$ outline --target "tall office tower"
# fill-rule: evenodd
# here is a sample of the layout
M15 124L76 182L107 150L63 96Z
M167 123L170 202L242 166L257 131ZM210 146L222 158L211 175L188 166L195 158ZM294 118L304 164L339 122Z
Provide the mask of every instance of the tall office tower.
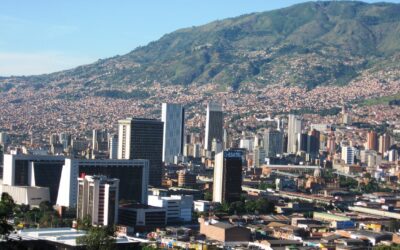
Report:
M320 132L314 129L313 130L309 132L307 139L307 153L313 156L317 156L319 152L320 142Z
M300 133L298 134L297 135L297 139L296 143L297 147L297 152L306 152L307 150L307 145L308 137L307 133Z
M382 155L388 151L391 145L391 138L389 134L385 133L379 137L379 153L383 154Z
M81 152L86 150L87 149L88 149L89 142L84 138L75 138L71 140L71 147L74 153L75 152Z
M213 190L213 202L229 202L239 201L242 191L241 187L242 183L242 171L243 151L239 150L229 149L231 150L226 150L219 153L215 156L214 179Z
M281 131L283 131L283 124L280 118L276 118L273 120L275 120L277 128L276 129L276 130Z
M275 157L278 155L282 155L283 151L283 133L277 130L275 130L267 129L264 133L263 140L265 141L263 142L265 153L265 157Z
M266 156L264 148L258 146L254 148L253 153L253 161L254 167L258 168L263 164L264 164Z
M253 145L254 149L255 147L259 147L263 144L261 144L261 139L263 138L260 138L260 135L256 133L254 137L254 141Z
M59 139L57 134L56 133L52 133L49 138L49 144L51 145L55 145L59 143Z
M88 216L91 218L92 225L99 225L103 226L116 224L118 216L119 186L119 179L109 179L105 176L88 176L82 175L78 180L78 188L77 211L77 218L81 220Z
M355 157L355 148L353 147L348 146L344 146L343 148L342 146L342 154L341 156L343 161L344 159L345 163L351 165L355 163L354 159Z
M92 149L96 151L106 151L108 146L108 135L107 130L105 130L93 129L92 134Z
M60 133L59 137L59 141L61 145L62 144L64 149L67 149L71 144L71 135L69 133L63 132L64 133Z
M388 157L388 161L393 162L398 160L399 159L398 155L399 157L397 149L393 149L389 151Z
M163 122L151 119L135 118L128 118L130 119L120 120L119 123L118 148L118 159L145 159L149 160L149 185L156 186L161 186L162 174L162 157L163 135Z
M183 154L184 140L184 128L185 124L184 109L181 104L162 103L162 115L161 119L164 123L163 138L163 151L162 158L163 162L168 163L174 163L174 156Z
M248 136L248 137L241 138L239 143L239 147L242 148L244 148L250 152L253 150L254 146L254 141L255 141L253 137Z
M230 147L230 140L227 129L225 127L223 130L223 149L226 149Z
M336 153L336 138L334 133L333 131L328 135L327 144L327 152L328 152L332 155Z
M214 138L218 141L222 143L223 141L223 117L222 106L218 103L208 103L207 108L206 124L205 135L205 142L204 142L206 151L207 150L211 150L212 142Z
M9 137L7 133L5 132L0 132L0 143L1 145L5 145L9 143Z
M298 134L301 134L302 126L302 121L292 114L291 113L288 117L288 141L287 152L290 153L296 153L298 148L297 142L298 136Z
M374 131L369 131L367 137L367 149L369 150L373 150L378 151L378 145L379 147L377 133Z
M118 135L110 135L109 140L108 150L109 152L109 159L118 159Z
M216 154L222 151L223 150L223 146L221 142L219 142L214 138L212 142L212 144L211 151Z
M283 135L283 151L284 153L288 153L288 135L289 134L285 133Z

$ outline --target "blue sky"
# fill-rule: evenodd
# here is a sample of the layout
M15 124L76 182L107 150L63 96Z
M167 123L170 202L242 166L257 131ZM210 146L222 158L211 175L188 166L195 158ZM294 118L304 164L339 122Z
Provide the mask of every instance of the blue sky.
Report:
M258 12L285 7L305 1L293 0L129 0L23 0L0 0L0 76L37 74L54 72L93 62L99 59L127 53L137 47L159 38L164 34L182 28L204 24L216 20L253 12ZM366 2L378 2L372 0Z

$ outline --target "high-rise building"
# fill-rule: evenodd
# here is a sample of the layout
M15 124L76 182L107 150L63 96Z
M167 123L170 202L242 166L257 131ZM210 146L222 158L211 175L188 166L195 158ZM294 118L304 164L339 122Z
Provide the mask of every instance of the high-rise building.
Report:
M336 139L335 135L332 130L328 136L326 149L328 153L329 152L332 156L333 155L336 153Z
M354 161L355 155L355 148L350 146L343 146L342 148L342 152L341 156L343 161L344 159L345 164L349 164L350 165L354 164L355 160Z
M214 138L212 142L212 145L211 150L213 154L211 155L215 155L217 153L221 152L223 150L223 146L221 142L217 141L218 140Z
M319 151L320 143L320 132L314 129L309 132L307 140L307 153L313 156L314 156L318 155Z
M391 145L391 138L389 134L385 133L379 137L379 153L384 154L388 151Z
M268 129L264 132L263 140L265 141L263 143L266 157L275 157L278 155L282 155L283 151L283 135L281 131Z
M213 139L215 138L218 142L223 143L223 114L222 107L220 104L216 103L208 103L207 108L206 124L204 145L206 150L211 150L212 142Z
M174 159L174 156L183 154L184 140L184 128L185 124L184 115L184 109L181 104L162 103L162 115L161 119L164 123L163 138L163 151L162 158L163 162L168 163L173 163Z
M9 142L9 135L5 132L0 132L0 145L2 145L4 149L5 147L6 149L6 147Z
M225 150L215 155L214 179L213 188L213 202L232 202L240 200L241 193L242 191L241 187L242 183L242 173L243 151L239 150L229 149L231 150Z
M110 179L105 176L88 176L82 175L78 180L77 214L77 218L81 220L88 216L91 219L92 225L113 225L117 223L118 216L119 186L119 179Z
M71 144L71 140L72 138L70 134L65 132L59 134L59 142L62 144L64 149L67 149Z
M103 130L95 129L92 132L92 149L96 151L105 151L107 150L108 142L108 135L107 130Z
M147 191L149 175L149 160L110 160L106 159L102 160L65 159L65 162L62 168L61 178L58 191L57 201L57 205L65 207L75 207L77 199L77 177L84 175L103 175L109 178L114 178L118 179L120 184L119 199L122 199L126 201L138 202L146 204L147 202Z
M397 149L393 149L389 151L388 156L388 161L393 162L398 160L399 159L398 155L399 156Z
M250 152L252 151L254 147L254 143L255 141L254 137L249 136L247 137L241 138L239 143L239 147L242 148L243 148Z
M305 152L307 151L307 147L308 137L307 133L298 133L297 136L297 140L296 142L297 148L296 152Z
M298 138L298 134L301 134L302 126L302 121L292 114L289 114L288 119L288 141L287 152L290 153L296 153L299 147L299 145L297 145Z
M274 119L276 123L276 130L280 131L284 131L283 130L282 124L283 126L281 119L280 118L276 118Z
M196 174L193 173L186 170L180 170L178 174L178 186L181 187L195 187L196 185Z
M118 159L118 135L111 135L109 139L108 152L109 150L109 159Z
M50 145L54 145L59 143L59 138L57 134L56 133L52 133L49 138L49 143Z
M75 138L71 140L71 147L74 153L75 152L81 152L87 149L88 148L88 144L89 142L84 138Z
M379 147L377 133L374 131L369 131L367 137L367 149L369 150L373 150L378 151L378 145Z
M223 131L223 149L226 149L230 147L230 140L228 132L226 128L224 128Z
M264 164L266 156L266 152L263 147L256 146L253 150L253 164L256 168L260 167L260 165Z
M156 186L161 186L162 172L162 158L163 136L163 122L151 119L135 118L129 118L131 119L120 120L119 123L118 148L118 159L145 159L149 160L149 185Z

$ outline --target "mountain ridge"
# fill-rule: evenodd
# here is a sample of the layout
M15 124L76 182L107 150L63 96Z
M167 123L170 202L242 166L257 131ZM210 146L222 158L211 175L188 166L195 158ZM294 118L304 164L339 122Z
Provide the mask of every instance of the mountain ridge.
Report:
M159 39L139 47L124 55L99 60L94 63L59 72L44 75L0 78L0 89L6 91L14 86L39 88L48 87L60 87L71 84L82 90L89 88L123 88L127 86L146 86L154 83L183 85L215 83L223 88L235 90L247 82L263 85L277 84L313 88L320 85L345 85L366 70L378 69L389 63L400 54L400 4L388 3L376 3L372 4L355 1L319 1L302 3L276 10L252 13L216 21L204 25L179 29L164 35Z

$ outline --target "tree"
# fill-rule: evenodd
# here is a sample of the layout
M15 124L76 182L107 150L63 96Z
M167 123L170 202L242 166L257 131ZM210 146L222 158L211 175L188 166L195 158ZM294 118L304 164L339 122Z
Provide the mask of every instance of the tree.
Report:
M254 212L256 209L256 201L252 200L247 200L245 204L245 208L247 213Z
M159 249L159 248L153 245L147 244L142 244L141 247L142 250L155 250Z
M258 188L264 190L268 189L268 188L272 189L276 189L276 184L274 183L268 183L262 182L264 183L260 183Z
M211 201L212 201L212 193L208 191L207 190L204 194L204 200Z
M7 239L8 236L13 229L13 226L8 223L7 219L11 217L12 217L15 204L12 197L7 193L2 193L1 197L0 206L0 236Z
M77 222L77 228L80 230L89 230L92 226L91 220L90 216L85 216L82 220L78 219Z
M245 210L245 204L241 201L235 201L237 202L232 202L229 206L229 211L230 215L232 213L236 214L239 213L239 214L244 212Z
M268 201L267 199L260 199L256 201L256 207L255 205L256 210L260 212L261 213L273 213L275 209L275 207L273 203Z
M216 213L229 213L230 206L229 203L223 202L223 203L216 205L215 210Z
M396 244L390 246L382 245L375 246L374 245L373 250L400 250L400 246Z
M400 222L397 220L391 220L388 227L388 231L393 232L397 232L400 228Z
M39 209L43 212L51 211L53 210L50 202L48 201L44 201L39 204Z
M87 250L110 250L115 248L115 246L114 246L116 242L114 235L115 231L113 227L94 227L90 228L86 235L77 238L76 242L80 245L85 245Z

